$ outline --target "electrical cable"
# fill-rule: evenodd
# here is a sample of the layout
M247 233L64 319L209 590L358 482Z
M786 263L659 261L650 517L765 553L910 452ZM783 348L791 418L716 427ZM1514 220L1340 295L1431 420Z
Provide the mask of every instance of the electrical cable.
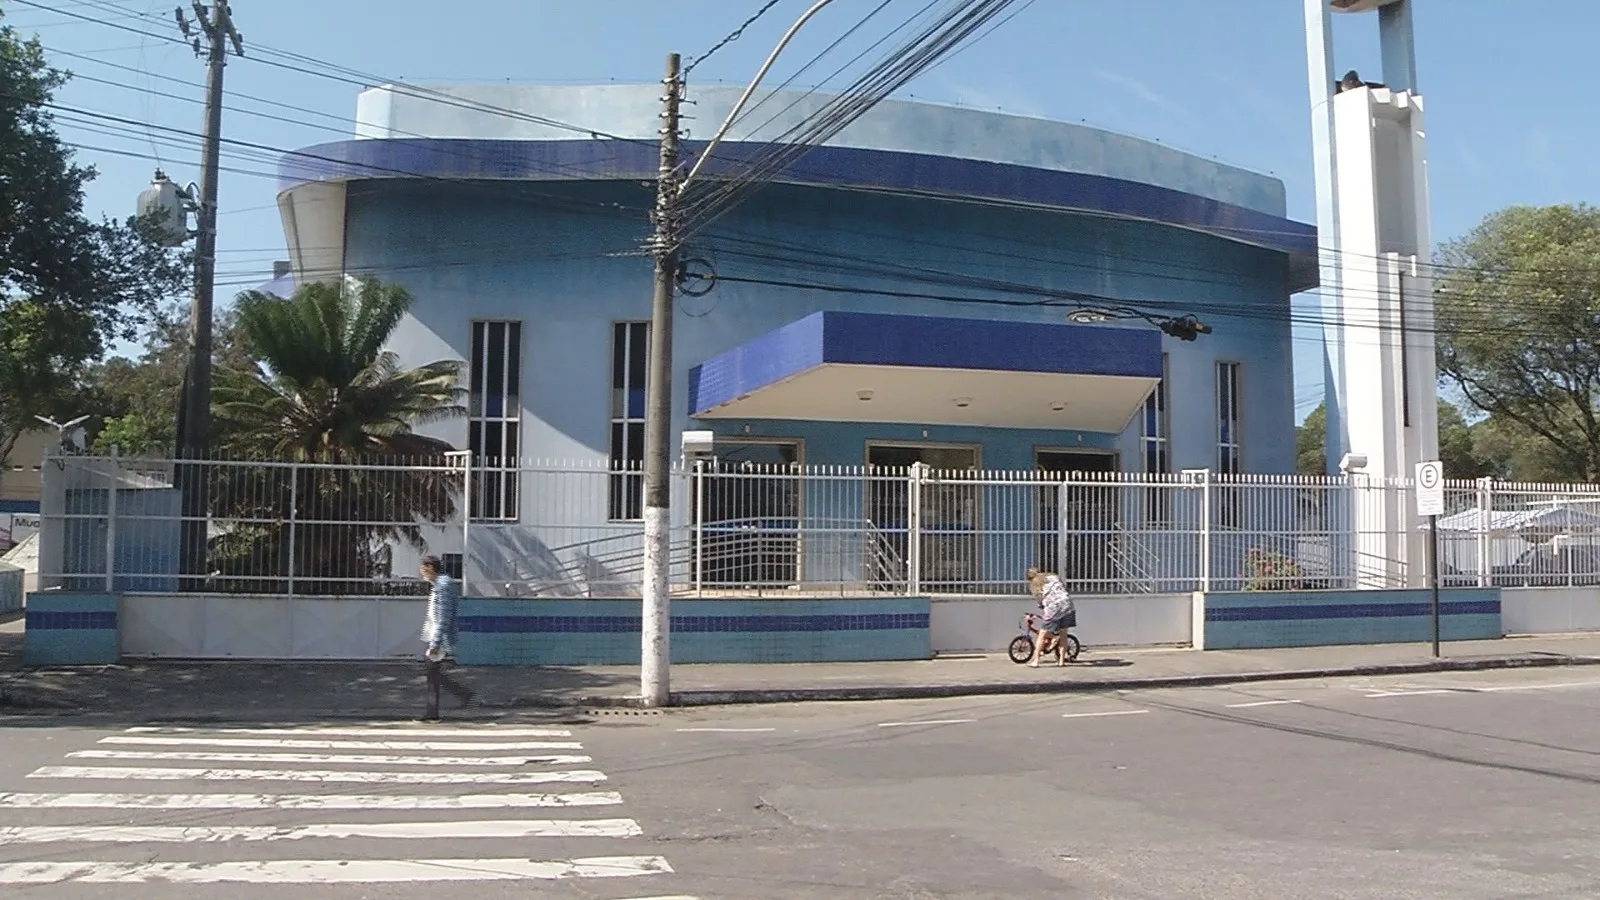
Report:
M827 141L918 75L1017 0L965 0L939 18L905 46L857 80L856 84L827 104L821 112L802 120L803 133L778 139L778 150L764 155L742 175L728 182L721 192L700 203L698 209L684 211L685 238L690 236L725 212L756 189L814 147Z
M713 56L716 52L728 44L739 39L750 26L754 24L776 5L781 0L768 0L757 11L731 32L698 57L692 59L685 67L682 75L686 79L696 66Z

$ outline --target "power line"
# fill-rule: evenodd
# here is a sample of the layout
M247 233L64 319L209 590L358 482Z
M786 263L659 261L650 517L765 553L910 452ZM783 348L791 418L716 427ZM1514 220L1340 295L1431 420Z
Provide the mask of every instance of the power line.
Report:
M357 174L394 176L418 181L467 186L503 197L505 189L483 179L431 175L415 171L332 157L309 150L296 150L223 136L220 143L250 150L265 151L294 160L325 164ZM132 136L147 126L161 132L192 138L201 136L192 131L176 127L142 122L127 117L50 102L43 105L52 110L123 125ZM629 207L624 204L581 201L550 194L545 194L519 187L519 193L540 197L560 206L581 207L587 212L597 212L615 216L624 213L642 213L645 207ZM22 99L14 95L0 94L13 99Z
M756 22L776 5L781 0L768 0L757 11L731 32L698 57L691 59L683 70L683 78L687 78L698 64L708 59L724 46L740 38L748 28Z
M709 224L810 150L832 138L895 91L904 86L1017 1L1013 0L963 0L882 62L857 79L853 85L776 142L778 149L761 156L740 175L685 215L691 222L698 217L700 224L686 229L685 238Z

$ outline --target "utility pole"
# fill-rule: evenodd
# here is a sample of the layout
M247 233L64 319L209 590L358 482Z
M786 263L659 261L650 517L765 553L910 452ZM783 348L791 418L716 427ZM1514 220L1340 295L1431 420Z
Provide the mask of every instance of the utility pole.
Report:
M181 6L175 12L178 28L191 41L197 56L207 55L207 77L202 166L196 213L197 218L193 291L189 320L189 354L177 418L178 457L200 459L207 451L210 427L213 301L216 245L216 223L224 73L231 44L232 53L243 56L243 40L233 25L231 8L227 0L215 0L209 8L198 0L191 0L196 21L191 24ZM183 489L184 575L206 575L207 480L202 465L189 466Z
M668 54L663 84L657 200L653 214L654 230L648 246L655 260L645 423L643 491L644 542L644 576L642 594L641 697L646 707L662 707L670 703L670 494L672 387L672 330L680 257L679 236L680 194L678 187L679 127L682 90L679 54Z

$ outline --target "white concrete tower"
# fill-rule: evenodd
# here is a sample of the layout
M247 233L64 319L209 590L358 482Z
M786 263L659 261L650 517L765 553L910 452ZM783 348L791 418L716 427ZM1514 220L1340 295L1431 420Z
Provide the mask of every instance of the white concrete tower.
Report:
M1410 0L1304 0L1317 191L1322 314L1325 354L1328 472L1340 472L1348 459L1355 477L1377 480L1411 476L1417 462L1437 458L1437 392L1423 99L1418 91ZM1425 542L1408 492L1361 492L1349 511L1355 569L1363 587L1423 583ZM1384 65L1379 80L1364 77L1360 85L1339 85L1348 66L1336 65L1331 13L1369 13L1376 10Z

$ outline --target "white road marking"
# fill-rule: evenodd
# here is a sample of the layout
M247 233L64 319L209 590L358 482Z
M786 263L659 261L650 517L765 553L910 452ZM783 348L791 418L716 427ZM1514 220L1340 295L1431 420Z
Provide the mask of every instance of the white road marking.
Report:
M1149 709L1137 709L1133 710L1126 710L1095 712L1071 713L1063 714L1063 718L1118 716L1141 714L1148 713Z
M209 746L243 748L273 748L319 750L373 750L427 752L516 751L547 750L580 750L583 746L578 742L485 742L309 740L296 739L133 736L117 735L103 738L97 743L119 745L177 746Z
M28 778L222 781L226 780L343 783L430 784L502 784L589 783L605 781L607 776L597 771L518 772L504 773L345 771L319 770L286 770L47 766L28 774Z
M52 884L69 883L126 884L160 883L181 884L247 883L267 884L436 882L538 880L635 877L673 872L663 856L619 856L547 861L512 859L324 860L288 860L205 863L130 862L25 862L0 864L0 884Z
M946 720L932 720L878 723L877 727L882 728L925 725L927 726L944 725L965 724L977 721L973 719L948 719Z
M578 765L593 762L592 757L584 755L535 755L500 757L455 757L280 753L236 753L232 752L83 750L65 754L72 759L147 760L170 760L206 762L359 765L444 766L455 768L477 766L520 766L534 764Z
M366 727L327 727L231 728L211 729L187 727L137 726L126 729L128 734L169 734L174 735L197 734L250 735L307 735L358 736L389 735L435 737L571 737L570 730L487 725L476 727L437 727L391 726L376 724Z
M677 729L678 732L687 733L694 733L698 732L709 733L761 733L772 732L776 730L775 728L727 728L705 727L703 728L681 728Z
M1575 682L1522 685L1492 686L1480 687L1465 687L1457 689L1466 692L1500 692L1573 688L1586 687L1600 687L1600 681L1589 681L1587 682Z
M1448 689L1425 689L1418 690L1379 691L1365 694L1366 698L1376 698L1406 696L1416 696L1458 693Z
M0 808L45 809L344 810L449 810L582 807L620 805L624 801L617 792L576 792L553 794L475 794L454 796L406 795L260 794L140 794L118 793L0 793Z
M661 896L637 898L628 898L628 900L700 900L696 897L687 895L673 895L669 896Z
M1276 705L1299 704L1304 701L1298 700L1261 700L1257 701L1230 704L1226 704L1226 708L1247 708Z
M371 838L376 839L506 839L552 837L568 838L587 837L625 838L641 836L643 830L633 819L596 819L588 820L529 820L439 821L369 824L316 824L300 826L32 826L0 827L0 845L72 842L103 843L166 843L267 842L319 839Z

